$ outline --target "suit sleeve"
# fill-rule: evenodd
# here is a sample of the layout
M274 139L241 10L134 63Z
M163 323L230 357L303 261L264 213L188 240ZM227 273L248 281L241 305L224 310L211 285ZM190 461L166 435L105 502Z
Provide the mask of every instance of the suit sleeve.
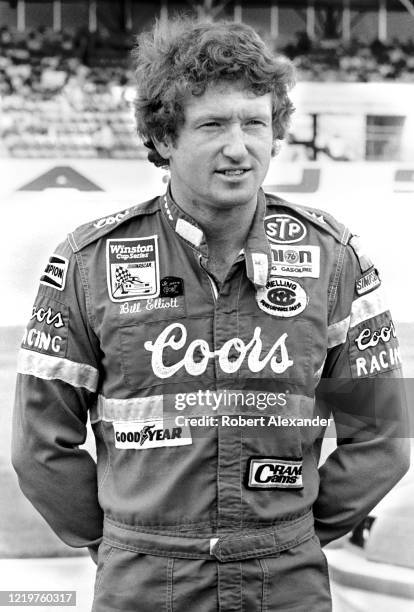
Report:
M366 516L369 512L399 480L409 468L409 434L406 402L398 341L391 315L387 307L378 273L370 261L362 252L357 242L353 238L344 250L344 259L328 332L328 352L322 379L317 392L317 398L334 417L337 439L337 447L320 469L320 487L318 497L314 505L315 527L322 545L344 535Z
M71 546L96 548L102 536L102 512L98 502L97 489L96 464L88 452L79 448L85 441L88 410L95 404L99 375L99 344L90 324L87 312L87 293L82 283L76 259L66 241L59 246L46 265L28 326L25 330L19 355L12 438L12 463L17 473L22 491L62 540Z

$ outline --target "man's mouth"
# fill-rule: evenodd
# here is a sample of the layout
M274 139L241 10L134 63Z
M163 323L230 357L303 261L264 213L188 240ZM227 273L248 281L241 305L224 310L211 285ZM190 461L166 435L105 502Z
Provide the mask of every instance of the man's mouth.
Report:
M249 171L249 168L236 168L234 169L228 169L218 170L217 172L226 176L241 176L245 174Z

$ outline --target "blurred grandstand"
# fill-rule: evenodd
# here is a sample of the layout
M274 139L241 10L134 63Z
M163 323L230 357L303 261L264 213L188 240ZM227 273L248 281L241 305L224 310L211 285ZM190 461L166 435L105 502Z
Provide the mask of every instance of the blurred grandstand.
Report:
M414 89L414 5L411 0L311 0L236 1L136 2L129 0L113 3L103 0L0 0L0 157L34 158L141 158L146 156L144 148L135 135L131 104L135 93L129 53L134 41L134 33L144 28L156 17L164 19L178 10L208 18L223 17L246 21L261 31L275 49L288 55L296 64L299 82L356 83L411 83ZM296 156L299 147L307 158L318 159L319 152L339 161L370 159L402 159L395 144L402 134L405 116L390 110L379 116L364 114L364 130L375 139L378 135L384 146L364 147L349 144L339 128L324 135L320 114L309 109L290 138ZM349 132L349 121L342 131Z

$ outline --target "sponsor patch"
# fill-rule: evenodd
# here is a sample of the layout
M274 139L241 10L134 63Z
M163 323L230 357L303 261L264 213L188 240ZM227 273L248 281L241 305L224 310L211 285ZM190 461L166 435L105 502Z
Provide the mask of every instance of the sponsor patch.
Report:
M265 218L264 222L266 235L271 243L280 244L290 244L300 242L307 234L307 230L304 224L298 219L288 214L275 214Z
M290 488L303 488L302 469L302 459L297 458L293 459L286 459L274 457L266 457L258 456L256 457L249 457L247 465L245 484L248 489L267 489Z
M117 213L117 214L106 217L99 220L93 223L93 226L98 229L111 225L118 223L124 219L129 213L129 210L126 211Z
M184 295L184 282L182 278L172 276L161 278L160 285L160 293L159 295L161 298L166 297L178 297Z
M373 290L378 287L381 283L378 273L378 271L374 268L362 276L356 283L355 287L358 295L363 295Z
M159 293L159 263L157 235L139 238L107 239L107 280L110 299L115 302L121 302L144 299L151 297L157 297Z
M61 291L65 288L66 278L68 267L68 261L67 259L56 254L53 254L50 258L40 279L40 283L54 288Z
M272 260L271 275L298 277L302 277L319 278L320 274L320 247L307 245L305 246L293 246L281 245L277 247L273 245L271 250L272 256Z
M292 317L297 315L304 311L308 303L309 299L305 291L299 283L290 279L275 277L271 277L269 281L264 289L259 289L256 294L256 300L260 308L268 314L281 317Z
M33 308L29 323L24 332L21 347L30 350L45 354L57 356L65 356L67 343L69 315L69 310L67 306L58 302L47 296L43 295L39 295Z
M349 333L350 345L349 353L350 359L351 373L353 378L362 378L374 376L381 373L394 370L401 365L401 359L398 340L396 336L395 328L388 311L363 322L351 329Z
M154 340L147 340L144 344L145 350L151 353L151 365L154 375L160 378L169 378L181 370L185 370L189 375L198 376L204 374L211 359L217 359L220 370L227 374L235 374L246 363L249 370L256 373L261 371L269 364L272 371L277 374L281 374L294 365L294 361L290 358L286 341L289 335L285 332L276 339L273 345L266 355L261 354L263 343L260 327L255 327L251 341L246 343L238 337L230 338L219 350L211 350L207 342L203 338L191 340L186 346L188 334L186 326L179 322L168 325ZM230 359L229 354L233 346L238 352L237 359ZM198 354L203 356L201 360L194 357ZM171 354L171 351L179 351L178 355ZM166 349L170 352L167 356L163 353Z
M174 425L174 419L153 419L155 420L137 421L125 421L113 423L115 446L118 449L130 449L143 450L153 448L180 446L192 444L191 432L189 426L184 426L178 427Z
M46 324L58 328L64 327L65 323L61 310L55 310L50 306L46 307L34 305L32 311L31 320L36 319L37 322Z

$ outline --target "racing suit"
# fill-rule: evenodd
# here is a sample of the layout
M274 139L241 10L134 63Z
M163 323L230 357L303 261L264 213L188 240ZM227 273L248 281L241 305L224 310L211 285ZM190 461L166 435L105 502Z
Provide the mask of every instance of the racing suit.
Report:
M401 386L398 344L377 271L348 230L325 213L293 205L260 191L254 219L244 248L221 284L208 271L208 249L202 229L167 194L77 229L57 249L46 266L20 353L13 440L13 461L23 491L63 541L75 547L88 546L98 561L94 606L95 612L166 610L184 612L329 611L331 607L326 561L320 546L350 531L400 478L408 467L408 441L404 441L406 410ZM335 435L330 419L334 417L338 447L318 470L321 441L326 429ZM88 413L96 438L97 464L80 446L85 440Z

